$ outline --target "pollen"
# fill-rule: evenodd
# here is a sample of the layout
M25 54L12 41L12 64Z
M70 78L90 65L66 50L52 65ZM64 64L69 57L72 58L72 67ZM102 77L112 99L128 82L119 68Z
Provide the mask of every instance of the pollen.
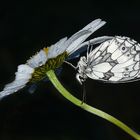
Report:
M44 50L47 55L48 53L49 48L48 47L44 47L43 50Z

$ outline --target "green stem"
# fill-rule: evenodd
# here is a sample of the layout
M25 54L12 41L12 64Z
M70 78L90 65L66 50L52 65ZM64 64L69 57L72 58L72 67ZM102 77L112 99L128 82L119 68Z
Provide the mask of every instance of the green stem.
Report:
M106 120L112 123L120 128L130 135L137 140L140 140L140 135L135 132L129 127L119 120L112 116L104 112L89 105L85 103L82 103L82 101L78 99L68 92L62 85L57 78L53 70L51 70L46 73L50 80L58 91L67 99L73 103L74 104L91 113L105 119Z

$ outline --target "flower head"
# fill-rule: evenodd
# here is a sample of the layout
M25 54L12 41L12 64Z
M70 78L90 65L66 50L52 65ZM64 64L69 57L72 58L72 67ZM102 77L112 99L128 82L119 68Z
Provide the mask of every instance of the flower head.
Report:
M36 82L42 79L46 76L46 72L52 69L54 70L59 67L61 66L65 59L69 58L75 52L80 49L81 49L82 45L80 48L79 46L93 33L105 24L107 22L100 20L102 19L97 19L93 21L86 26L84 28L73 35L68 39L66 37L62 39L53 45L50 46L41 50L36 54L29 59L26 64L19 65L18 68L17 72L15 74L15 80L11 83L6 85L4 89L0 93L0 99L21 89L26 86L27 83L32 82Z

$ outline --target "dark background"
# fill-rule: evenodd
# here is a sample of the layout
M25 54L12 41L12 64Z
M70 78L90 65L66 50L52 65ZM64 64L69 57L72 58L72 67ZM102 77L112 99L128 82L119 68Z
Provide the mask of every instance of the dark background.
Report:
M0 88L3 89L4 85L14 79L14 74L19 64L25 63L28 58L45 46L48 46L56 42L63 37L70 36L77 31L96 18L101 18L108 23L101 29L96 32L91 38L103 35L124 35L132 38L140 42L140 7L138 1L97 1L93 0L79 1L40 1L37 2L33 1L5 1L0 4ZM43 82L39 84L37 89L34 94L29 94L26 88L4 99L0 103L0 140L79 140L134 140L130 136L112 124L77 107L62 97L50 82ZM105 84L88 79L86 84L87 94L87 103L104 111L116 117L128 125L137 132L140 133L140 111L139 113L140 99L140 82L124 84ZM75 79L76 72L70 67L66 65L63 65L63 70L59 78L63 85L76 96L82 99L82 88ZM75 59L72 63L76 63Z

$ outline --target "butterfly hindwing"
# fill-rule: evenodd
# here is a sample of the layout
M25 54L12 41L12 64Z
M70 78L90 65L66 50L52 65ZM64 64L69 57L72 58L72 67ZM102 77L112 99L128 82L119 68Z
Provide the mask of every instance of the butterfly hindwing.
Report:
M88 66L90 67L91 71L90 73L87 73L87 76L93 79L102 80L102 81L119 83L122 82L129 82L135 80L140 77L140 45L135 41L127 37L123 37L117 36L110 40L105 42L100 45L88 54L87 58Z

